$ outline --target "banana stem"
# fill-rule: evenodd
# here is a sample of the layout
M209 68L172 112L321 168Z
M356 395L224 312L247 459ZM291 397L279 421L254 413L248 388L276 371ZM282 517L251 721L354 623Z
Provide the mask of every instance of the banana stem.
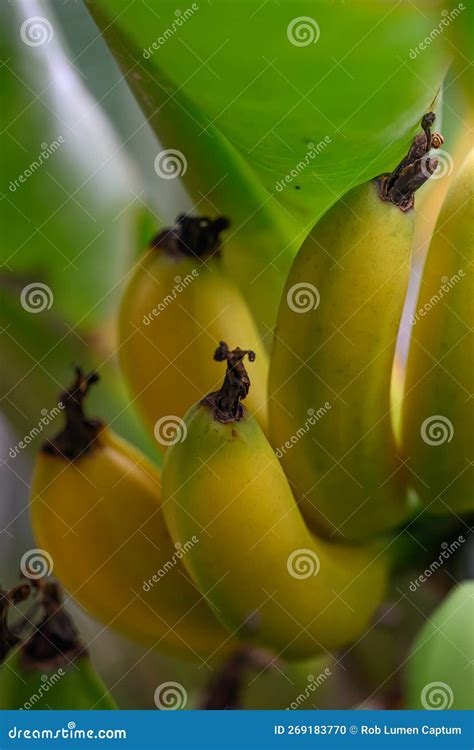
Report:
M43 609L43 617L33 633L23 646L22 655L24 667L46 671L56 669L61 666L67 666L78 657L87 656L87 650L81 641L77 630L72 620L64 608L62 592L58 583L39 580L41 601Z
M69 460L73 461L92 449L95 441L103 426L102 421L86 419L83 408L83 402L93 384L99 380L99 375L94 371L85 376L81 368L75 367L76 377L70 389L64 391L60 398L60 403L64 408L66 419L66 427L52 439L45 442L42 448L44 453L60 456Z
M210 394L202 401L212 408L216 420L225 423L238 421L244 416L244 410L241 402L248 394L250 387L250 379L242 360L247 356L252 363L255 359L255 352L251 350L243 350L238 347L231 351L225 342L221 341L214 354L214 360L219 361L226 361L227 367L223 383L219 391Z
M432 111L422 117L421 126L423 132L416 135L407 154L391 173L384 174L377 178L380 196L382 200L390 202L397 206L404 212L412 208L414 204L414 194L429 178L434 172L438 165L438 160L429 156L430 149L440 147L444 142L443 136L438 133L430 131L436 116Z
M0 664L2 664L11 649L20 642L21 638L19 632L17 632L9 625L8 620L9 611L11 607L26 600L29 596L31 592L31 587L26 583L17 586L9 591L0 591Z
M178 217L175 225L165 229L158 233L151 242L151 248L161 250L170 256L178 258L185 256L194 257L202 260L220 254L221 244L220 233L230 226L230 221L224 217L220 217L214 220L204 216L200 217L194 217L183 214Z

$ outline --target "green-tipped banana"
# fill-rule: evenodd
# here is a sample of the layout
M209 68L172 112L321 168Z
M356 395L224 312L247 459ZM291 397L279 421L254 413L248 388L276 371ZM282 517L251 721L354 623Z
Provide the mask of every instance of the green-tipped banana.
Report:
M32 635L10 655L0 670L0 709L5 710L33 709L38 710L109 710L117 707L91 662L87 652L80 640L76 628L63 607L62 598L56 583L43 583L42 597L44 610L44 616Z
M199 539L183 560L199 589L206 594L217 615L227 627L257 644L271 649L289 659L299 659L349 643L363 633L383 596L385 580L385 563L374 548L336 545L313 536L306 527L282 469L270 445L255 419L244 410L240 403L249 390L249 379L241 361L248 352L237 349L231 352L222 341L215 357L227 360L227 373L222 388L193 407L186 416L187 437L185 441L171 447L165 457L163 484L165 517L174 541L182 543L196 535Z
M429 131L435 116L431 113L423 119L423 133L416 137L406 157L392 173L353 189L320 220L301 249L293 265L280 308L270 369L269 404L271 441L280 459L307 522L326 536L359 539L396 527L409 514L403 466L397 454L390 418L390 380L400 320L408 284L413 233L413 193L437 167L437 161L428 157L429 148L443 142L440 136Z
M474 421L474 402L472 398L474 363L474 340L472 329L474 314L473 263L474 259L474 205L473 201L474 163L473 150L452 182L438 219L423 273L418 301L412 319L412 337L408 362L403 413L403 446L412 474L411 478L423 505L431 513L446 514L452 511L462 512L474 510L474 475L472 425Z
M215 341L230 338L235 330L246 346L258 352L258 363L255 375L255 387L249 399L249 407L265 430L267 421L267 393L268 357L246 302L235 284L222 273L220 232L228 226L228 220L180 216L175 226L160 233L149 250L140 261L125 291L119 317L120 363L136 405L145 422L163 447L174 439L167 433L181 419L192 404L217 387L220 378L219 367L212 359Z

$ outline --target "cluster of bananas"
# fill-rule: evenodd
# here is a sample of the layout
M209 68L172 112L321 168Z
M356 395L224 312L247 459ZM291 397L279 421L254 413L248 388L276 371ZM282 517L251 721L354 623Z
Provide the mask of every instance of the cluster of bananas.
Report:
M472 296L468 288L473 246L469 230L474 163L472 154L455 179L438 222L424 274L418 307L423 308L446 278L462 268L466 276L415 326L408 367L401 450L397 447L391 419L390 380L397 337L408 284L414 224L413 193L437 168L429 150L443 141L431 128L435 115L428 114L405 159L393 171L349 192L320 220L300 250L288 279L271 347L261 340L243 296L221 270L223 220L181 216L175 226L160 233L135 269L123 297L119 322L119 360L136 406L164 451L163 472L103 423L85 416L83 401L96 376L77 371L75 383L61 396L66 416L66 429L45 445L37 460L32 490L32 517L38 544L53 557L57 574L74 598L103 623L146 645L191 658L220 659L240 642L260 645L289 659L301 659L351 643L363 634L383 598L389 569L385 548L390 534L422 507L433 514L472 510L472 466L465 454L469 445L466 392L472 366L465 327ZM454 428L454 438L436 447L423 440L427 417L443 415ZM414 485L418 493L418 510L409 501ZM230 349L225 341L247 347Z

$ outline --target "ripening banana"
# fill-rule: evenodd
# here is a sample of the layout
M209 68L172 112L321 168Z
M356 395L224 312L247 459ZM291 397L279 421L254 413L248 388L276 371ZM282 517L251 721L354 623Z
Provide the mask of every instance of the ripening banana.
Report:
M324 215L303 245L291 269L279 313L270 368L269 387L270 436L306 521L315 529L329 538L361 539L397 526L409 514L403 466L397 454L390 416L390 380L400 320L408 284L413 230L413 192L433 173L438 161L429 158L429 148L442 143L442 137L429 131L435 116L431 113L423 117L423 133L415 138L409 153L393 172L351 190Z
M347 644L360 636L383 597L385 578L385 563L375 548L335 545L310 534L300 513L280 464L259 425L239 402L249 390L249 380L241 359L249 352L238 349L230 352L222 341L215 355L218 360L227 359L227 373L222 388L193 407L185 417L187 436L184 442L172 446L166 454L163 475L164 514L173 539L182 544L196 535L200 540L182 560L200 589L204 592L225 626L256 644L276 651L286 659L300 659Z
M56 583L43 583L44 615L31 636L14 651L0 670L0 710L117 710L116 704L96 671L71 619L63 607L61 593Z
M254 380L255 386L249 399L249 408L265 430L267 422L267 391L268 357L246 303L236 285L223 274L221 266L221 243L219 235L229 224L227 220L180 216L176 225L161 232L138 264L124 293L119 316L119 359L132 396L144 421L153 432L159 444L165 447L173 441L173 427L193 404L218 385L220 370L212 358L215 340L233 340L235 336L259 354Z
M33 525L38 545L52 557L55 572L73 597L99 621L144 645L190 658L218 656L232 648L232 639L216 620L200 594L186 574L180 561L197 539L188 540L188 545L181 549L172 542L164 521L160 499L160 474L147 459L103 424L84 416L82 402L90 386L98 377L94 374L86 377L78 370L76 383L60 397L66 412L66 427L56 438L46 443L38 457L33 478L31 508Z
M474 210L473 195L474 173L474 149L453 180L439 216L426 261L415 311L411 318L412 332L408 362L403 412L403 446L412 472L411 479L423 504L430 513L447 514L451 511L472 511L474 507L474 463L472 427L474 420L474 402L472 397L474 364L474 339L472 329L474 314L473 264L474 260Z

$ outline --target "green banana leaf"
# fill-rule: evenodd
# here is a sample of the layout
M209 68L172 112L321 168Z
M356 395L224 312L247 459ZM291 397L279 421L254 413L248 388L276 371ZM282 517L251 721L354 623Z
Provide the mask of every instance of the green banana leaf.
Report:
M264 332L273 327L277 307L288 268L307 231L327 208L352 186L392 168L405 151L423 113L432 107L449 62L443 40L438 38L420 54L417 47L435 25L440 13L434 6L417 8L416 3L350 2L342 5L324 0L282 0L278 3L259 3L248 0L216 0L211 4L194 4L179 12L172 0L150 0L146 3L111 0L84 0L164 148L172 150L168 163L158 160L158 173L175 166L175 174L182 176L199 212L225 213L234 221L223 259L229 272L241 285Z
M13 4L2 3L0 10L0 37L2 44L2 63L0 67L0 84L2 92L0 166L3 181L0 220L3 230L0 252L0 282L12 273L21 274L24 286L30 283L46 283L48 299L58 315L87 330L110 311L118 291L118 283L129 265L131 237L133 229L131 210L135 195L129 190L135 186L133 171L114 133L84 86L72 63L68 60L61 44L60 29L47 3L18 1Z
M408 709L445 709L472 710L474 706L474 631L472 626L474 619L474 582L470 581L458 585L435 611L420 632L413 646L407 665L408 697Z

